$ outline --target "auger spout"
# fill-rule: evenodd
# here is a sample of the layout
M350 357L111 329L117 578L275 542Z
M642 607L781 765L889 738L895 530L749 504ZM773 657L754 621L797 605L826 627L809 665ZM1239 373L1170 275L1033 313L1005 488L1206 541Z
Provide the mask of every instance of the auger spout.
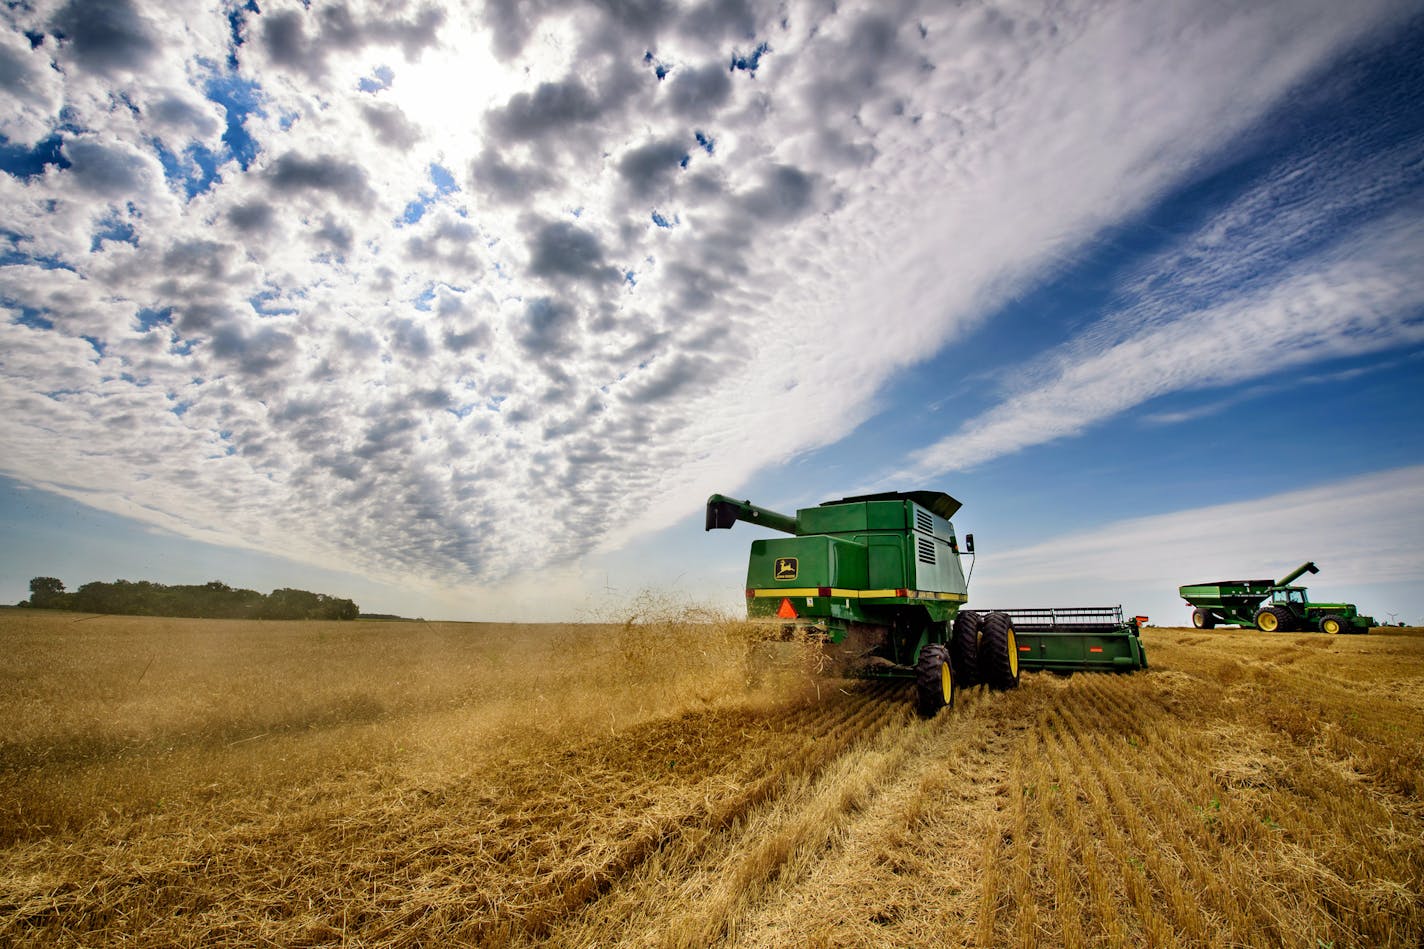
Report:
M747 501L741 501L715 493L707 500L705 530L729 529L739 520L768 527L775 530L794 535L800 535L797 518L756 506Z
M1286 586L1307 572L1314 574L1320 571L1313 561L1304 563L1277 582L1276 586Z

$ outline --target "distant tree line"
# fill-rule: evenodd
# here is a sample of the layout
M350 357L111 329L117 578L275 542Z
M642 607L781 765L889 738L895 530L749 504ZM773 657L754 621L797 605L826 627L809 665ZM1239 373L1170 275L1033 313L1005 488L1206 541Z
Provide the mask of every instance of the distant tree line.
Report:
M313 619L355 620L360 610L354 601L296 589L283 588L266 595L248 589L235 589L219 581L212 581L202 585L167 585L146 581L89 582L68 593L63 582L54 577L35 577L30 583L31 597L20 606L94 613L207 618L293 620Z

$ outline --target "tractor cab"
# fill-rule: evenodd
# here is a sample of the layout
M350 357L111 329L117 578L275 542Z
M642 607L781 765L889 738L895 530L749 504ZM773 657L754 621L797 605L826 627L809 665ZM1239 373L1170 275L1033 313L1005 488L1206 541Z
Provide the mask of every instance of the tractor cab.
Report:
M1272 590L1272 603L1290 607L1303 608L1307 603L1305 587L1288 587Z

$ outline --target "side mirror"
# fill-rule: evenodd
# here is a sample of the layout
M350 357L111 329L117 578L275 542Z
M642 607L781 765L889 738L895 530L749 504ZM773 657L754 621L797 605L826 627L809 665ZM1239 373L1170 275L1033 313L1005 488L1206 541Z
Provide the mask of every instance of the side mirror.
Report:
M965 535L964 540L964 544L965 552L969 554L974 554L975 550L974 539L974 535L970 533Z

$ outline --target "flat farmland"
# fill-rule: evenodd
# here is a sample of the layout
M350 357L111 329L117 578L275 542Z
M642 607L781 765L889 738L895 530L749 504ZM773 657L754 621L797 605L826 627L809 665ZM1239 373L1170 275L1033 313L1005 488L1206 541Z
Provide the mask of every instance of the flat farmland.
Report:
M1385 629L1359 637L1149 628L1143 635L1152 669L1132 675L1026 673L1015 692L962 691L953 709L920 721L904 686L818 678L793 655L771 669L748 669L750 629L703 615L653 611L627 623L546 626L434 623L269 623L92 616L0 609L0 945L1106 946L1420 946L1424 936L1424 630Z

